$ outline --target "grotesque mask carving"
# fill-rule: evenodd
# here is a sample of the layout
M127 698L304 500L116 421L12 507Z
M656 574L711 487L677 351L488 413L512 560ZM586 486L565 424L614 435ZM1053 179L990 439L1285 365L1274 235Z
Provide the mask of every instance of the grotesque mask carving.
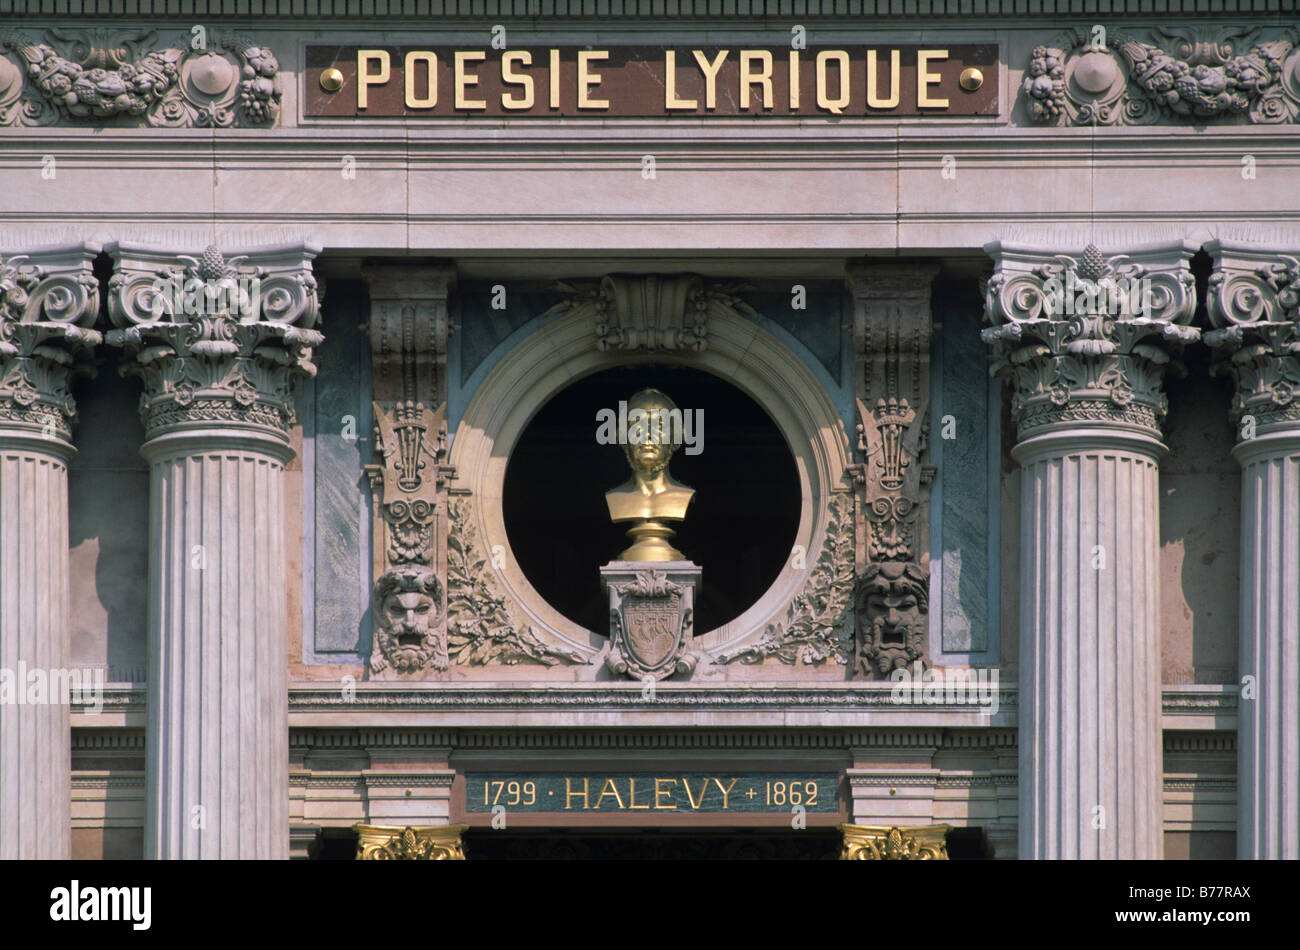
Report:
M867 677L875 673L886 678L894 669L905 668L923 655L925 634L928 626L928 573L922 566L910 562L880 562L869 564L860 577L858 600L858 644L857 675Z
M431 569L422 565L404 564L392 568L381 575L376 585L374 603L378 612L375 642L370 665L374 672L382 672L390 665L398 674L415 674L427 669L446 670L448 663L446 644L438 623L442 613L443 589L441 582Z

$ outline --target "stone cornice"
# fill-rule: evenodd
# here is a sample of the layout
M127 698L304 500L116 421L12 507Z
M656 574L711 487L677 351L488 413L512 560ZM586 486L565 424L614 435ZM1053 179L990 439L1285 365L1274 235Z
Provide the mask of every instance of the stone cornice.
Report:
M261 248L227 258L212 245L196 256L115 242L106 249L115 260L115 272L109 282L109 313L117 328L106 335L109 344L123 347L132 358L123 371L142 377L144 385L140 408L148 439L192 429L242 428L286 441L292 414L291 386L294 376L315 374L311 349L324 339L315 329L320 294L310 264L321 248L311 245Z
M611 22L645 19L713 19L724 21L781 16L792 23L810 19L856 20L865 17L907 20L1004 17L1022 22L1027 14L1024 0L779 0L754 0L744 9L720 0L683 0L667 5L661 0L631 0L607 5L599 14L583 0L329 0L169 0L167 15L185 18L259 20L274 18L289 21L330 19L411 20L426 24L432 19L481 21L485 18L558 18ZM1153 17L1151 0L1038 0L1033 9L1034 15L1132 17ZM159 16L158 0L69 0L60 7L60 16ZM1259 0L1218 0L1211 16L1236 15L1276 20L1284 10L1260 11ZM0 16L49 16L52 12L50 0L5 0L0 5ZM1207 16L1205 0L1166 0L1160 12L1162 16Z
M1076 256L1001 241L985 248L994 259L994 274L986 284L985 319L991 326L983 331L983 340L997 347L1000 358L993 371L1009 379L1013 388L1012 411L1021 441L1055 431L1124 430L1158 441L1168 404L1162 382L1184 344L1198 339L1200 331L1187 325L1195 312L1196 294L1189 263L1196 245L1180 241L1107 256L1091 244Z
M817 685L664 685L657 688L655 701L642 698L641 684L484 685L437 683L418 686L357 683L355 700L345 701L340 686L300 682L290 685L291 729L316 728L332 731L390 729L399 721L409 727L428 727L428 716L436 716L439 729L508 729L511 735L559 727L571 729L577 715L589 727L600 714L620 717L601 730L685 729L690 730L729 728L754 729L862 728L864 737L881 736L881 729L916 727L958 729L950 741L959 745L1015 726L1018 691L1014 684L999 685L999 714L984 718L974 706L896 705L890 702L891 683L848 683ZM1236 685L1166 685L1161 695L1165 730L1235 730L1238 700ZM78 729L143 728L148 689L142 684L107 684L100 715L86 713L84 704L73 704L73 722ZM430 733L429 745L444 745L450 732ZM734 721L721 722L719 716L730 714Z
M10 437L16 431L38 439L61 456L71 453L71 424L77 412L68 383L78 374L94 374L87 361L102 335L92 328L99 312L100 291L91 266L99 247L90 243L65 247L39 248L0 255L0 425Z
M1205 342L1220 353L1212 371L1232 378L1235 389L1230 415L1242 443L1272 431L1300 429L1300 245L1288 253L1214 240L1205 247L1214 262L1207 295L1208 316L1215 329L1205 334Z

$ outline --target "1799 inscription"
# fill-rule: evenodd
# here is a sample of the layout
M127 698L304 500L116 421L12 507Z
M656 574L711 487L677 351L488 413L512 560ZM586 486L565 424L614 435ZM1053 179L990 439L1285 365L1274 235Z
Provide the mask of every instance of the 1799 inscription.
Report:
M754 773L750 774L674 773L661 772L613 775L602 774L526 773L471 773L466 775L466 808L468 812L490 812L499 806L511 811L550 812L578 811L595 812L672 811L703 812L788 812L797 805L811 812L838 812L836 773Z

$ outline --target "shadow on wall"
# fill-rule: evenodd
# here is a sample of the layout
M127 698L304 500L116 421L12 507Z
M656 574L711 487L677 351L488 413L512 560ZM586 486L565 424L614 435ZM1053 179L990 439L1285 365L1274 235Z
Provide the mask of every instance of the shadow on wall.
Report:
M109 680L145 680L147 659L148 517L149 470L139 453L144 436L138 413L139 381L120 378L117 354L103 347L96 378L79 381L74 390L79 416L74 430L78 453L69 466L70 630L70 661L77 666L107 667Z
M1160 470L1160 563L1163 682L1173 684L1217 684L1237 681L1240 467L1231 454L1235 437L1227 416L1233 388L1225 378L1209 376L1210 357L1203 346L1191 346L1183 357L1189 373L1182 379L1166 379L1170 407L1165 429L1165 441L1171 451Z

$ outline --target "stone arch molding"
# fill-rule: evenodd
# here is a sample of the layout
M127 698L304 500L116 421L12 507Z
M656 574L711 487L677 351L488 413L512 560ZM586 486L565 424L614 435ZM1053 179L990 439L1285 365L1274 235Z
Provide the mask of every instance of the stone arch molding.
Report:
M813 584L851 593L853 578L852 504L847 471L851 463L845 430L833 402L808 366L786 345L739 312L747 307L722 287L712 288L694 276L677 278L611 278L586 288L562 285L572 296L541 317L561 313L522 339L493 367L470 399L453 439L450 462L454 469L452 531L472 539L480 572L490 572L487 588L503 599L516 624L546 644L551 655L571 657L578 679L596 678L608 640L575 624L546 602L524 575L511 551L500 506L508 457L536 410L572 383L600 370L643 362L650 353L657 362L698 368L727 380L753 398L772 416L794 453L801 494L796 542L807 553L790 559L781 574L757 602L730 623L696 636L692 646L704 659L688 678L730 678L739 663L754 663L777 654L776 642L786 638L799 658L838 669L852 654L851 605L843 625L811 622L805 596ZM677 321L642 320L618 302L629 294L644 304L680 299L698 304ZM692 289L682 294L676 279Z

